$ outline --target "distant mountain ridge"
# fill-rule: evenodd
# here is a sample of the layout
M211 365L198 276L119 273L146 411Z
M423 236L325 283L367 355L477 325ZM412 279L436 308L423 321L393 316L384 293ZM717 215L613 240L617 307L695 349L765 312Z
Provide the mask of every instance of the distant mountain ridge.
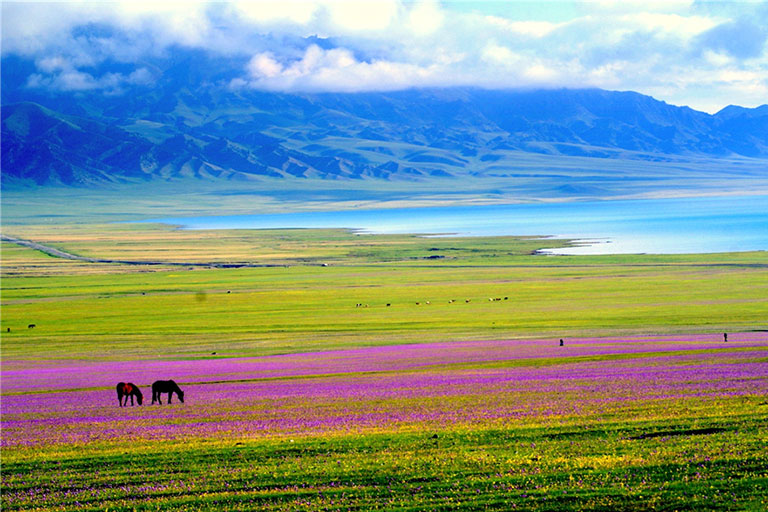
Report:
M109 183L196 178L206 180L257 180L261 177L340 179L428 180L432 177L490 176L514 167L517 158L528 153L623 160L655 160L682 155L716 158L739 157L768 159L768 104L754 109L731 106L713 115L671 105L634 92L614 92L596 89L507 91L472 89L430 89L380 93L288 94L229 88L223 83L190 76L202 70L164 71L155 85L108 97L100 93L45 93L11 81L4 61L2 120L2 186L45 185L92 186Z

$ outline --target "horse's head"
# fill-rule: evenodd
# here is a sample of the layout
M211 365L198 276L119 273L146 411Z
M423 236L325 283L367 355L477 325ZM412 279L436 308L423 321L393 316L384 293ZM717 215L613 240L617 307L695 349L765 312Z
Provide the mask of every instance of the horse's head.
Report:
M139 391L136 395L136 400L137 398L138 405L142 405L143 401L143 396Z
M184 403L184 393L180 388L177 394L177 395L181 403Z

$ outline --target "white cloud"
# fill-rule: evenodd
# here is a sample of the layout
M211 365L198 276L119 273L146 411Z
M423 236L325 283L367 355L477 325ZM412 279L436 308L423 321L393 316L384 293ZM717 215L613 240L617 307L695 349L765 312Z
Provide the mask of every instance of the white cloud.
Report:
M445 16L436 1L423 0L419 2L413 7L408 15L408 25L412 32L418 36L426 36L435 33L443 24Z
M323 2L323 7L327 11L334 26L344 32L382 31L390 27L398 15L399 3L395 1L385 0L372 0L368 1L350 0L337 0L333 1Z
M237 16L241 16L247 20L259 24L282 23L290 23L300 25L305 25L309 23L317 13L319 6L313 2L293 0L266 0L261 2L247 1L240 1L233 4Z
M410 64L387 61L362 62L357 60L349 50L339 48L326 51L316 45L311 45L300 59L285 65L278 63L270 53L260 54L253 57L248 65L249 79L236 79L229 84L234 88L246 86L274 90L303 91L348 91L371 90L393 90L414 85L432 85L430 79L435 69L425 68Z
M492 65L502 66L506 67L518 65L523 59L521 55L513 51L508 47L492 42L482 49L481 56L482 60Z
M489 25L499 27L508 31L522 35L540 38L545 36L557 28L559 24L543 21L512 21L496 16L486 16L484 19Z
M635 13L639 11L658 12L664 13L685 12L690 10L695 2L692 0L593 0L587 3L589 7L593 12L612 13Z
M731 56L723 52L710 50L709 49L704 51L702 56L709 65L716 68L721 68L728 65L732 63L733 60Z
M47 73L52 73L61 70L65 69L69 69L72 67L69 61L60 56L53 56L47 57L41 59L36 62L36 67L40 70Z
M673 14L650 12L640 12L622 16L621 20L625 23L631 24L643 29L650 30L659 30L675 34L680 37L688 38L699 34L714 27L717 23L715 20L701 16L682 16L677 14Z
M521 75L526 79L526 82L544 84L553 84L558 82L562 79L561 74L556 68L540 63L536 63L524 68Z
M275 60L273 55L269 52L265 52L254 56L249 63L247 67L251 75L256 78L272 78L281 74L283 70L282 65Z
M479 1L470 12L453 9L450 2L381 0L262 0L226 4L215 2L124 2L2 3L2 54L19 54L34 60L38 70L26 80L29 86L77 90L117 91L133 83L148 83L148 71L138 64L146 55L159 55L175 46L203 49L218 55L239 57L244 63L241 77L230 80L231 87L257 87L274 90L388 90L406 87L472 85L483 87L559 86L628 89L655 95L661 99L694 105L706 92L708 106L717 102L754 104L768 81L767 8L758 3L745 3L738 9L719 4L679 1L582 2L564 5L574 13L565 20L540 14L559 11L557 1L547 9L533 9L539 17L523 18L524 9L511 3L507 13L497 7L483 14L485 4ZM120 73L99 72L101 62L135 63L135 71L120 66ZM323 41L304 39L318 35Z
M123 87L127 85L150 85L154 79L150 71L145 68L140 68L127 75L119 73L106 73L100 76L96 77L89 73L78 70L62 62L62 66L55 68L47 68L48 73L33 73L27 80L27 87L51 89L58 91L88 91L99 90L111 94L123 93Z

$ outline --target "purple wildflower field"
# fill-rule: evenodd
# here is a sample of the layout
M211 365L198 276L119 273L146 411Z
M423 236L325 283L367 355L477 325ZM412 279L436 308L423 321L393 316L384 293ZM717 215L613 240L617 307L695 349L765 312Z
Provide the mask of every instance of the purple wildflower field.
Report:
M478 425L587 422L620 413L625 420L641 419L652 407L659 411L705 406L725 397L768 396L768 332L732 333L724 344L721 334L566 340L564 348L554 340L511 340L392 346L262 357L200 360L92 362L64 361L42 365L24 361L4 361L2 375L2 446L73 444L122 439L256 438L279 435L324 434L437 428ZM151 405L151 381L173 378L186 393L185 403ZM144 392L144 406L119 408L114 387L118 381L135 382Z

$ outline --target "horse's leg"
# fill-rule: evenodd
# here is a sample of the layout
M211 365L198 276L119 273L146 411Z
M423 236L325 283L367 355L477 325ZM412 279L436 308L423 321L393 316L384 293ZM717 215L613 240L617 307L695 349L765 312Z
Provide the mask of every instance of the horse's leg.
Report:
M172 402L173 391L169 391L168 404L171 404Z
M131 404L131 406L134 406L134 397L132 393L130 396ZM127 404L127 397L126 399L126 406Z

